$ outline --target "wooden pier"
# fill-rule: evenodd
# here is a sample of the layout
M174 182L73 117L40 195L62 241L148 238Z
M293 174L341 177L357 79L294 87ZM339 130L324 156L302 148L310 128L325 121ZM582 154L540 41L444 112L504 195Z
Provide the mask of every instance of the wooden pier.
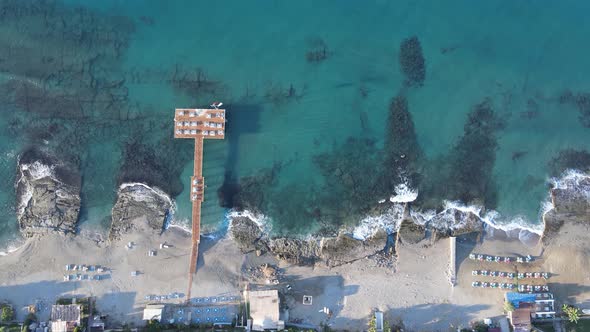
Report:
M198 247L200 240L200 230L201 204L204 200L204 192L205 184L202 171L203 153L203 143L204 139L224 139L225 131L225 110L216 108L212 109L176 109L174 120L174 138L190 138L195 140L194 163L194 171L191 180L190 198L192 202L192 237L187 296L187 302L191 297L191 289L193 276L196 272L198 257Z

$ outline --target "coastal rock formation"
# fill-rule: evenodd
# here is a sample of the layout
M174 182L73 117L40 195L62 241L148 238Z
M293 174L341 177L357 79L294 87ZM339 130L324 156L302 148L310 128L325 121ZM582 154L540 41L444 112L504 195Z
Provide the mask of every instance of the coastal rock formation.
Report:
M331 267L344 264L376 254L384 249L387 238L387 234L383 230L364 241L355 239L349 235L342 233L335 237L326 237L306 240L286 237L269 238L258 225L248 217L241 216L232 218L230 229L230 234L242 251L248 251L257 250L269 252L278 259L296 264L309 265L321 263Z
M313 265L319 258L321 250L321 247L319 242L315 240L304 240L282 237L280 238L271 239L269 243L269 249L278 259L298 264L307 265Z
M129 183L121 185L119 190L116 202L112 210L112 221L109 235L110 239L119 239L122 234L127 233L140 228L147 224L148 227L155 230L163 230L165 221L168 214L173 206L173 203L169 196L157 188L152 188L146 185L139 183Z
M405 219L401 224L398 233L398 238L402 243L407 244L415 244L423 240L426 236L426 230L424 226L417 224L411 220Z
M371 256L379 252L384 250L387 240L387 234L383 229L364 241L358 240L344 233L340 233L337 237L325 238L322 239L321 244L320 258L325 261L327 265L331 267L349 263L367 257Z
M16 182L17 202L18 206L17 217L21 233L26 237L31 237L36 234L43 234L52 232L62 234L75 233L80 207L80 180L79 175L73 175L61 167L46 160L39 160L31 161L31 154L20 157Z
M260 249L260 245L264 246L268 245L263 238L264 234L259 226L249 218L240 216L232 218L231 226L229 230L230 235L242 251L246 252ZM258 240L262 240L260 244Z
M590 175L572 172L557 180L550 192L553 208L545 213L543 217L545 225L545 230L543 236L543 241L546 242L558 234L559 230L564 223L590 223L588 216L590 216Z

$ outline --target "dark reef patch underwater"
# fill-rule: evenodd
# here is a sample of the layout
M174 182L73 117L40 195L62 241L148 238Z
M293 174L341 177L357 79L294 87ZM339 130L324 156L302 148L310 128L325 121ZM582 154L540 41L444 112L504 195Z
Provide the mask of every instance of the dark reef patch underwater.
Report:
M514 12L527 7L530 17L491 15L499 9L493 4L439 8L407 1L355 3L327 2L310 16L308 7L301 3L218 4L205 1L136 3L111 0L91 3L77 0L0 0L0 174L5 179L0 186L0 211L7 217L0 222L0 244L13 239L16 233L14 184L17 160L37 154L63 162L81 181L81 228L100 229L109 217L119 185L138 181L161 189L177 200L176 223L183 224L191 217L187 188L192 169L193 146L190 141L172 139L172 110L177 107L204 107L217 100L227 105L227 139L206 144L204 169L207 187L203 213L204 226L213 229L221 225L229 209L246 210L267 216L274 234L305 235L311 233L330 234L397 211L393 204L411 202L413 212L447 211L449 202L497 211L503 223L536 224L547 194L547 180L571 169L589 171L590 101L587 78L578 74L589 71L584 30L588 23L567 7L556 4L549 8L510 3ZM194 25L194 13L219 12L218 17L200 17L201 24ZM546 17L562 23L543 29ZM490 26L479 24L483 18L493 20ZM266 20L254 19L263 11Z

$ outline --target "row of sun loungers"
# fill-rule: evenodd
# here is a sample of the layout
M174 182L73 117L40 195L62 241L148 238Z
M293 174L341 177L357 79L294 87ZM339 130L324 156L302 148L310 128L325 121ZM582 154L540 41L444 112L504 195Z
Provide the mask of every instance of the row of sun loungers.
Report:
M513 289L517 286L515 284L509 283L485 282L475 281L473 282L472 283L472 287L479 288L492 288L509 289Z
M490 262L503 263L511 263L515 262L518 263L529 263L533 261L532 256L528 255L525 257L516 257L496 256L486 255L474 253L471 253L469 256L470 259L474 260Z
M477 281L472 282L472 287L477 288L492 288L507 289L511 290L512 289L517 288L519 292L549 292L549 287L546 285L516 285L512 283L483 282Z
M231 322L233 318L231 314L228 313L228 307L203 307L201 308L196 308L192 310L193 318L193 322L198 323L196 324L203 323L227 322Z
M96 272L100 273L105 272L106 269L104 267L97 265L81 265L69 264L65 266L65 270L68 271L75 271L92 272Z
M91 281L89 280L97 281L102 279L104 278L100 276L102 275L98 275L90 276L86 274L77 274L75 275L72 274L68 275L64 275L63 280L66 281Z
M523 279L527 278L532 279L549 279L549 273L545 272L530 272L522 273L504 272L500 271L478 270L472 270L472 276L481 276L498 277L512 279Z
M213 297L195 298L191 299L191 302L195 304L216 303L233 302L238 300L238 296L222 296L218 297Z
M159 301L171 299L177 299L183 297L184 295L179 293L173 292L175 293L170 293L172 294L157 296L159 295L147 295L145 296L145 300L152 301Z
M203 323L215 323L219 322L220 323L231 322L233 318L229 317L219 316L216 316L212 317L198 318L194 319L194 322L198 324Z
M518 291L521 292L549 292L549 287L546 285L532 285L520 284L522 285L518 285Z

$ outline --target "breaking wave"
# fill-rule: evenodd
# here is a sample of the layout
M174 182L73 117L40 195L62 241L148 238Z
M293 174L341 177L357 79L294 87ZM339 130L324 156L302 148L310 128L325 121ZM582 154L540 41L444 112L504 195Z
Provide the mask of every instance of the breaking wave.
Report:
M190 220L184 219L177 220L175 216L177 209L176 201L158 187L151 187L143 183L135 182L125 183L120 185L119 190L120 191L126 188L135 187L132 191L133 198L138 201L143 201L152 196L146 192L152 192L169 203L170 207L168 211L164 225L164 229L167 229L171 227L180 229L188 233L192 233Z
M15 185L16 189L21 183L23 184L24 192L21 192L17 200L17 215L21 215L24 211L29 202L32 198L33 194L33 190L32 186L28 183L28 177L29 177L35 180L41 179L46 177L50 177L55 181L60 182L55 176L54 170L54 166L49 166L44 164L39 161L36 161L30 164L19 164L19 175L18 180ZM27 171L28 176L25 173Z
M418 196L418 191L410 187L405 183L401 183L396 186L394 190L395 194L391 196L389 200L393 203L403 203L412 202L416 200Z
M0 250L0 257L5 256L7 256L17 251L23 247L25 243L24 244L24 239L20 238L21 239L11 241L3 250Z
M566 170L561 177L557 178L551 178L549 181L553 189L567 190L572 193L572 196L581 197L585 198L590 200L590 185L588 182L590 179L590 175L580 171L576 170Z
M270 234L272 227L272 220L268 217L263 214L254 212L247 210L242 211L238 211L233 208L226 213L225 218L228 233L231 234L230 229L231 231L232 224L231 220L235 218L247 218L254 222L265 234Z
M365 240L375 235L379 231L384 230L389 233L393 233L398 231L404 216L405 209L404 204L397 203L392 205L385 213L377 216L368 216L361 220L358 226L355 227L352 231L352 236L356 239L361 240Z

